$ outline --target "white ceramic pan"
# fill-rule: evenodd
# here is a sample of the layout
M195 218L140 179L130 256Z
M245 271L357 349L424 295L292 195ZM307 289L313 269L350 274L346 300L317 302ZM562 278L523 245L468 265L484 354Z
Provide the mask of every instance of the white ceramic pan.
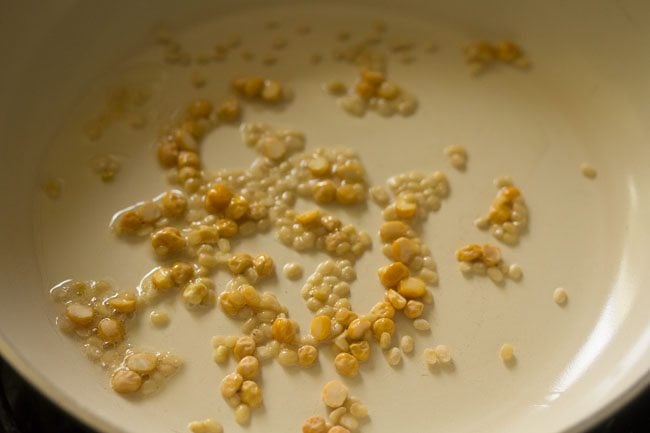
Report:
M251 108L245 120L262 120L306 131L309 146L350 146L360 153L372 183L382 183L391 175L412 170L445 170L453 193L425 223L424 236L438 264L441 284L433 290L436 305L427 315L434 329L428 334L418 334L406 323L400 325L416 338L416 354L405 358L400 368L389 368L378 350L357 380L347 381L352 393L368 403L371 415L361 432L410 431L414 432L551 433L582 431L629 401L650 382L650 269L648 262L650 207L650 3L641 0L593 1L416 1L386 2L94 1L61 0L54 2L0 1L0 198L0 353L45 395L100 432L183 432L189 420L217 418L229 432L240 431L218 390L220 380L234 366L220 367L211 361L210 336L237 332L238 327L215 308L207 314L191 314L178 302L168 304L172 324L161 331L150 327L144 314L131 331L136 345L179 353L186 366L158 394L145 399L122 398L111 391L105 372L85 359L75 342L59 332L53 320L57 312L47 289L66 278L86 279L109 278L122 287L133 287L155 263L146 249L115 239L106 228L111 215L119 209L162 192L168 186L155 161L156 124L181 102L202 95L217 99L226 94L229 80L237 73L269 73L290 84L296 97L284 112ZM355 69L329 59L338 32L348 31L352 38L371 28L374 19L384 19L395 35L415 40L419 49L415 62L395 61L389 73L419 98L419 108L412 117L386 119L371 113L360 119L346 115L318 85L331 78L352 81ZM524 280L499 287L482 278L464 279L452 254L463 243L490 241L489 235L476 229L471 222L486 210L495 192L492 178L511 174L524 193L531 212L531 228L516 248L504 247L504 257L524 268ZM255 412L247 431L297 432L306 416L325 413L319 395L322 384L336 376L329 353L323 350L319 366L307 371L285 369L274 363L264 369L265 406ZM237 58L208 71L206 87L197 91L189 82L193 68L165 67L150 31L164 22L192 47L208 47L237 33L259 53L269 53L273 35L285 36L289 43L272 68ZM153 107L167 107L142 130L91 143L80 128L107 87L123 80L150 87ZM481 39L518 41L533 64L528 72L500 65L477 77L469 76L461 46ZM214 168L249 164L254 154L240 142L235 128L223 129L209 137L203 148L205 161ZM362 309L370 307L381 291L374 272L384 262L376 238L374 250L360 261L351 300ZM302 256L267 237L246 242L241 248L270 251L279 265L299 259L307 276L325 255ZM275 292L306 330L310 317L299 296L300 283L281 277L266 288ZM121 156L122 169L112 184L102 184L87 164L94 156L110 152ZM444 343L452 349L454 368L430 371L419 361L423 348ZM450 167L441 149L450 144L463 144L469 151L469 169L463 174ZM375 234L381 217L374 204L362 212L340 214ZM52 175L64 181L61 199L52 202L42 193L41 184ZM503 342L514 344L518 362L509 369L497 355ZM552 292L558 285L567 288L570 300L563 308L553 303ZM578 166L587 161L598 170L596 179L584 178ZM294 30L305 23L314 29L312 36L298 35ZM308 61L314 51L325 55L318 67ZM439 47L435 53L424 50L432 41ZM271 35L267 21L278 21Z

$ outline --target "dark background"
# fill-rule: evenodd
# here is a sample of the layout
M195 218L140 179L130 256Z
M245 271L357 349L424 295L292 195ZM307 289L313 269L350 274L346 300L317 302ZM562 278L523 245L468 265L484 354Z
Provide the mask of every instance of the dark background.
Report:
M55 432L76 433L93 433L93 431L78 423L39 394L19 376L0 357L0 433L51 433ZM647 388L641 395L613 416L603 422L587 433L650 433L650 388Z

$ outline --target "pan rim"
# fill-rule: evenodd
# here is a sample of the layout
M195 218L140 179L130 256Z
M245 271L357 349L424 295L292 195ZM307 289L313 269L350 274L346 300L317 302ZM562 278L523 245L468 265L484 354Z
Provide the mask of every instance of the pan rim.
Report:
M61 389L53 385L18 354L0 333L0 354L7 363L15 370L32 386L52 403L74 418L92 429L98 429L103 433L127 433L122 428L98 416L78 404L74 399L70 399ZM584 432L598 424L621 409L641 394L645 389L650 387L650 371L647 371L630 386L620 392L601 407L597 407L593 412L585 415L581 420L555 433L579 433Z

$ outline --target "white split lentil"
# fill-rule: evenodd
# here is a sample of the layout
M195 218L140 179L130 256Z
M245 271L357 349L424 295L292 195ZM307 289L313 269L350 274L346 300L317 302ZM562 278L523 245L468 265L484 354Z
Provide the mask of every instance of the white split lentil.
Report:
M414 339L410 336L406 335L400 339L400 347L403 353L408 354L412 353L414 349L415 345Z
M523 272L521 267L517 264L511 264L508 268L508 274L507 272L508 277L516 281L520 280L523 276Z
M428 331L432 328L430 324L427 320L423 319L417 319L413 321L413 325L416 330L421 331Z
M401 353L399 348L395 347L389 349L387 353L386 357L388 364L392 366L396 366L400 364L401 360Z
M467 152L464 147L457 145L451 145L444 148L444 153L448 158L451 165L456 169L462 171L466 169L467 159Z
M125 370L116 370L113 375L111 379L111 385L114 391L118 393L123 394L133 393L137 391L141 388L142 384L142 377L137 373L127 369Z
M296 262L291 262L286 264L283 268L283 272L286 277L291 280L296 280L302 278L303 272L302 265Z
M350 405L349 413L353 416L357 418L364 418L368 416L368 407L364 404L360 402L355 402Z
M251 414L250 407L246 404L241 404L236 407L235 412L235 419L238 424L243 425L248 424L250 420Z
M440 363L445 364L451 362L452 358L451 352L449 348L447 346L443 345L439 345L434 348L437 359Z
M423 361L426 365L431 366L436 365L438 362L438 358L436 352L434 348L425 348L423 351Z
M567 303L568 299L568 295L565 289L561 287L559 287L554 290L553 295L553 299L555 303L559 305L563 305Z
M391 347L392 341L391 333L385 332L380 335L379 344L380 346L383 350L387 350Z
M297 365L299 360L298 353L294 350L287 348L282 348L277 356L278 362L283 366L288 367Z
M337 380L333 380L326 383L323 388L321 394L321 398L323 402L326 406L334 409L342 406L348 397L349 393L348 388L341 382Z
M160 328L167 326L169 324L170 320L168 313L162 310L155 310L150 313L150 320L153 325Z
M330 412L329 416L329 420L335 425L339 424L341 417L347 413L347 409L345 407L341 406L342 407L338 407Z
M230 349L223 345L218 345L220 346L215 347L213 351L213 361L219 364L225 363L229 358L230 353Z
M207 419L203 421L195 421L188 424L188 429L193 433L223 433L223 428L219 422L213 419Z
M390 197L388 192L383 186L379 185L374 185L376 186L371 187L369 191L370 191L370 195L374 202L379 206L383 208L390 202Z
M339 419L339 425L351 431L355 431L359 427L359 423L357 419L355 417L348 413L344 413Z
M325 251L334 256L354 260L363 254L370 246L370 239L366 232L358 231L353 225L343 225L341 221L333 216L317 210L310 211L298 214L291 210L276 222L277 236L282 243L299 251L318 249Z

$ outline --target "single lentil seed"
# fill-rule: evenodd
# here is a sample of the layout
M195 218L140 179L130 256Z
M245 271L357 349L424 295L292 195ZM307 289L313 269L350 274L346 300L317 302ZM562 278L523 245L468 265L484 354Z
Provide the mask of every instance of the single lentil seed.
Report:
M328 427L325 419L321 416L311 416L304 421L302 427L302 433L327 433Z
M423 352L423 361L426 365L431 366L432 366L438 363L438 358L436 352L434 348L425 348Z
M343 415L347 413L347 409L345 407L341 406L331 411L329 415L329 419L334 425L339 424L340 420Z
M368 416L368 407L364 404L360 402L355 402L353 403L352 403L349 409L349 413L353 416L357 418L364 418Z
M508 277L516 281L520 281L523 276L523 272L521 266L517 264L511 264L508 268Z
M450 349L447 346L443 345L439 345L434 348L438 361L444 364L451 362L452 357Z
M553 295L553 299L555 303L559 305L565 305L568 299L568 295L565 289L561 287L559 287L554 290Z
M351 431L358 429L359 425L359 423L355 417L348 413L344 413L340 418L339 420L340 426L341 426Z
M583 162L580 166L580 170L584 177L591 179L592 179L596 178L597 174L597 172L595 168L590 164L586 162Z
M207 419L203 421L195 421L188 424L188 429L193 433L223 433L223 428L219 422L213 419Z
M348 397L349 393L348 388L341 382L337 380L333 380L326 383L322 389L321 396L323 403L327 406L331 408L337 408L342 406Z
M417 319L413 321L413 325L416 330L421 331L428 331L432 328L431 327L430 323L425 319Z
M401 353L399 349L400 348L394 347L388 351L386 359L390 366L397 366L401 361Z
M512 361L512 360L514 356L514 348L511 344L507 343L505 343L500 347L499 354L499 355L503 362L507 363L508 362Z
M403 353L408 354L413 352L415 343L414 344L414 340L411 336L405 335L400 340L400 347Z
M238 424L243 425L247 424L250 421L251 413L250 407L246 404L241 404L236 407L235 412L235 419Z
M155 310L150 313L150 320L153 325L160 328L167 326L169 324L170 320L168 313L162 310Z
M285 264L283 268L283 272L286 277L291 280L296 280L302 278L303 274L303 267L299 263L295 262Z

